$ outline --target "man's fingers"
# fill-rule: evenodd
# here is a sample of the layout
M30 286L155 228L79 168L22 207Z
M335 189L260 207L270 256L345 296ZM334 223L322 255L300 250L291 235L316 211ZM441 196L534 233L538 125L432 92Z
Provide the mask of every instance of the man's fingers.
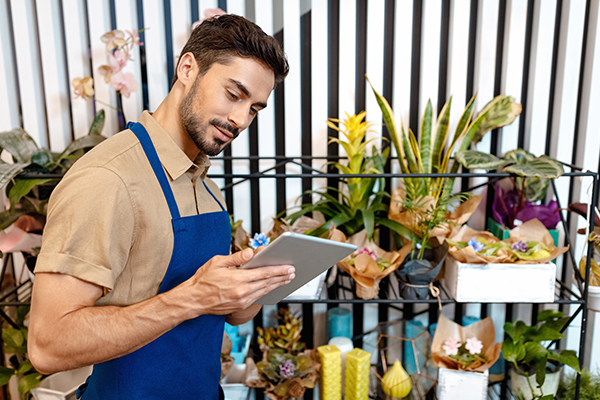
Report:
M272 266L256 268L249 270L240 270L241 273L246 273L247 278L249 282L257 282L261 285L264 285L266 280L274 278L287 278L283 280L292 280L295 276L295 268L290 265L286 265L282 266Z
M242 251L234 253L228 256L223 256L218 259L218 267L229 267L241 265L249 261L254 255L253 249L247 248Z

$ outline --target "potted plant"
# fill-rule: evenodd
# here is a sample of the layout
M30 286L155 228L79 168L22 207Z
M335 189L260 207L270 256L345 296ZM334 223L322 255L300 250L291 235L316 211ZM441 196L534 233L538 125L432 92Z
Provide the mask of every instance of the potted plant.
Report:
M74 162L88 150L103 141L105 137L101 135L105 117L104 111L100 110L95 117L87 135L74 141L61 153L56 153L38 146L28 133L20 128L0 133L0 149L7 151L13 158L14 163L6 163L0 159L0 186L4 191L10 205L7 210L0 212L0 231L7 231L0 239L0 250L5 252L12 251L12 247L16 239L25 235L24 231L28 234L40 234L45 223L47 202L51 191ZM17 248L25 253L27 257L36 257L38 248ZM33 269L33 265L28 262L29 267ZM41 237L37 240L41 244Z
M543 343L557 340L565 337L561 332L569 320L562 312L554 310L543 310L538 315L536 324L528 325L519 320L513 323L507 321L503 327L507 337L502 345L502 352L505 359L511 363L511 384L513 392L520 398L528 400L548 400L553 399L558 387L561 368L562 363L581 373L578 357L575 352L570 350L557 351L548 349Z
M516 149L506 153L502 159L490 154L472 150L465 150L457 152L455 156L457 161L467 169L479 169L494 170L498 169L502 172L514 174L511 178L505 179L493 186L495 190L492 208L493 212L493 218L488 218L488 228L500 239L507 239L509 230L519 224L535 218L539 219L549 230L557 245L558 231L554 229L560 220L557 202L552 200L546 205L536 203L544 200L551 179L560 177L564 172L563 166L559 162L544 155L538 157L523 149Z
M408 228L409 234L404 236L412 246L412 250L398 271L407 271L406 276L400 277L404 297L413 298L423 298L427 296L427 283L432 281L440 271L447 249L429 250L430 255L426 255L426 250L440 246L451 231L453 225L463 225L481 200L481 196L475 196L465 202L464 209L455 209L453 214L448 210L457 202L462 202L471 197L466 194L452 194L454 177L402 178L402 185L393 190L389 218ZM499 95L485 105L479 113L474 114L475 95L468 103L453 134L449 130L449 120L452 98L446 101L434 125L432 103L428 101L421 123L420 143L411 130L406 131L401 121L398 129L390 104L371 85L398 157L401 173L406 174L457 173L459 164L455 159L450 166L452 152L466 150L474 140L480 139L487 131L512 123L522 109L511 96Z

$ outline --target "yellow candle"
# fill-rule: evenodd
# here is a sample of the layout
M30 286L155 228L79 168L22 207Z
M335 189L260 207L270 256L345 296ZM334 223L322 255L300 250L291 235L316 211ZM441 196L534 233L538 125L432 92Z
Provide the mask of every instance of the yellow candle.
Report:
M368 400L369 385L370 353L358 348L356 348L346 354L346 367L345 390L345 400Z
M341 351L334 345L325 345L317 348L321 360L320 393L320 399L325 400L341 400Z

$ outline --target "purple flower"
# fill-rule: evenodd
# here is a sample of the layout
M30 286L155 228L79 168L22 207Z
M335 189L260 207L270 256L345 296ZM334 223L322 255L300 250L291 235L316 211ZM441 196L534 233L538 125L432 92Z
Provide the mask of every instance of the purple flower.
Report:
M281 363L279 367L280 369L280 374L282 378L287 379L292 379L294 378L295 368L293 362L290 360L286 360L282 365Z
M528 249L527 244L524 242L519 240L511 245L512 249L516 251L525 253Z
M514 189L506 191L498 184L496 184L495 194L492 206L493 218L495 221L502 225L512 229L514 227L513 222L519 209L519 199L518 192Z
M477 238L473 238L468 241L468 246L474 247L473 248L476 253L480 251L484 248L484 244L476 239Z
M554 229L559 222L561 221L559 212L558 203L553 200L546 205L538 205L528 202L525 203L525 208L516 214L515 218L525 222L535 218L541 221L547 229Z
M266 235L262 233L256 233L253 238L250 239L249 243L252 248L256 250L258 247L265 246L270 243L270 238L266 237Z

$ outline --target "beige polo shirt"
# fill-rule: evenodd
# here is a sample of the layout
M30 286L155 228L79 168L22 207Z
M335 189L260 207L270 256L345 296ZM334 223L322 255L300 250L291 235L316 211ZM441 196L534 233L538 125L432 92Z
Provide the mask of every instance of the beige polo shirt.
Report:
M47 221L43 234L43 241L35 272L57 272L67 274L104 287L104 295L97 301L96 305L128 305L147 299L157 293L170 261L174 240L169 209L162 190L139 141L132 131L125 130L104 141L75 163L53 192L49 201ZM147 111L139 119L148 132L169 180L182 217L221 210L219 205L202 184L202 179L225 208L225 203L218 187L206 175L211 162L202 154L193 163Z

